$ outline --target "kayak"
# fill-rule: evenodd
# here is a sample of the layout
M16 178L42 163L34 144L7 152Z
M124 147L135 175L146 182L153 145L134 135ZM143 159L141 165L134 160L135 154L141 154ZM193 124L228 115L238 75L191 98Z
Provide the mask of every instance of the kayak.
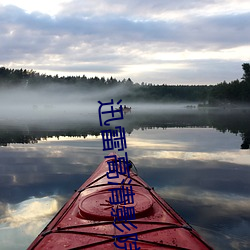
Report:
M190 249L194 250L203 249L212 249L188 223L144 181L138 175L136 169L132 162L130 161L127 173L120 171L118 177L114 179L110 174L109 170L112 162L113 163L120 157L114 152L107 156L95 171L79 189L75 192L71 198L54 217L28 248L28 250L35 249L106 249L143 249ZM119 197L114 190L123 190L124 195L127 190L126 199L122 202L115 202L115 198ZM124 162L120 161L118 164L126 166Z

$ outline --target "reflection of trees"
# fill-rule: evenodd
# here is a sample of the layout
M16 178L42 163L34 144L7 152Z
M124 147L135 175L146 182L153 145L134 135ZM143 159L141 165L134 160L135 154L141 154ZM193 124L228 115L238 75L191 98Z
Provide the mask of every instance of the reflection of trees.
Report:
M250 143L250 132L249 132L247 133L246 133L242 135L243 143L241 145L241 149L249 149Z
M24 135L20 130L18 134L18 132L14 132L5 134L2 135L0 132L0 146L6 146L11 143L29 144L33 144L38 142L38 139L35 137L31 135Z
M24 130L24 128L16 126L15 129L12 125L12 129L8 129L8 126L0 126L0 146L7 146L8 144L17 143L24 144L37 143L40 139L45 139L45 140L49 138L56 137L59 139L60 136L77 137L86 137L89 135L93 135L98 136L100 133L100 126L95 126L92 124L78 124L77 126L74 124L68 124L65 128L65 125L61 124L49 124L49 127L46 129L42 129L37 126L30 126L27 133L27 125Z
M148 112L141 113L137 112L133 112L124 117L124 119L113 123L113 127L119 125L124 126L127 133L131 134L133 130L142 129L160 128L183 127L209 127L214 128L224 133L227 131L232 133L241 135L243 142L241 146L242 149L248 149L250 144L250 110L191 110L179 112L170 111L166 112L164 110L160 112ZM28 130L20 127L15 129L9 129L7 125L0 127L0 145L5 146L11 143L36 143L41 139L63 136L76 137L85 137L89 135L93 135L98 136L102 130L107 128L101 127L96 123L84 123L60 124L54 124L50 123L46 129L42 129L38 126L29 126Z

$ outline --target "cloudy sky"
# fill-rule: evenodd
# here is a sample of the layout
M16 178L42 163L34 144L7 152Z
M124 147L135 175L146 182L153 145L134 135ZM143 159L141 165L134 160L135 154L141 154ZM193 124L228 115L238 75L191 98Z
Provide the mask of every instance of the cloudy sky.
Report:
M177 0L128 0L124 1L114 0L45 0L41 1L27 0L0 0L0 66L12 68L21 68L32 69L41 73L65 75L80 75L104 77L112 76L121 79L130 77L134 82L150 82L156 84L214 84L224 80L228 81L241 78L243 72L240 64L250 61L250 0L244 0Z

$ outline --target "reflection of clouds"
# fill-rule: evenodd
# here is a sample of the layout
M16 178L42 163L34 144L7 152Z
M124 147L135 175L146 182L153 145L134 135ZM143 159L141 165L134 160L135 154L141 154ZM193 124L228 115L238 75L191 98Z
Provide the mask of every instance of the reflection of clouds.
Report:
M235 250L250 249L250 242L249 238L245 237L247 238L237 237L236 235L243 231L248 232L250 231L250 225L244 226L242 227L241 223L239 226L235 225L232 229L232 231L222 232L217 231L201 227L195 225L194 227L204 239L208 242L216 249L224 250L225 249L229 250L230 249ZM236 234L233 234L235 230Z
M1 249L24 249L28 247L28 246L41 231L45 226L52 218L53 215L58 211L60 206L62 202L61 197L55 196L47 197L49 196L41 198L32 198L24 201L20 203L14 205L10 204L4 204L4 209L5 215L0 218L0 235Z
M78 141L84 141L82 140L89 141L98 140L98 141L102 139L102 136L100 135L98 136L88 135L85 137L81 136L77 137L63 136L55 137L57 136L50 137L43 140L42 141L42 142L46 141L44 142L62 141L60 142L65 141L71 141L69 142Z
M250 209L250 198L239 195L221 193L219 192L209 192L198 189L193 189L189 187L165 187L161 188L157 188L156 192L169 203L190 223L195 226L198 232L216 249L250 249L250 217L249 213Z
M133 132L132 136L127 138L128 143L131 147L136 146L144 147L144 143L148 148L150 143L157 150L166 149L170 151L178 149L182 151L199 152L217 152L223 150L225 151L234 149L236 145L241 145L242 141L241 136L236 136L228 132L222 133L214 129L210 128L169 128L165 129L152 129L149 131L138 130Z
M154 141L143 139L136 139L136 142L135 140L129 141L128 146L129 147L140 147L142 149L157 149L155 148L162 149L166 149L170 150L177 149L185 149L185 145L183 144L181 145L177 143L173 142L169 143L163 142L161 143Z
M4 217L0 219L0 223L3 224L7 225L12 228L19 227L25 224L27 225L25 232L33 234L33 230L30 230L35 224L45 218L54 214L58 211L58 202L55 197L44 197L42 198L32 198L28 200L26 200L18 204L12 205L13 204L8 204L5 211L5 215Z
M1 161L0 162L0 179L1 177L0 186L1 190L0 195L0 199L12 203L16 203L26 199L31 196L35 196L57 194L71 194L72 190L77 189L91 174L95 170L106 154L106 152L101 151L101 140L85 140L85 139L74 141L74 137L71 141L62 141L40 142L34 145L28 144L24 146L19 144L13 144L9 147L4 149L0 154ZM13 195L9 195L11 192Z
M6 210L6 205L7 207L6 203L0 202L0 221L2 217L3 218L4 215Z
M157 168L183 168L183 162L187 163L193 161L206 163L210 163L214 162L214 164L209 164L209 168L217 168L219 163L231 164L235 164L235 168L239 168L239 165L246 167L250 166L249 161L250 163L250 155L248 151L239 150L229 151L221 151L216 153L214 152L187 152L179 151L171 150L173 151L165 150L160 150L156 148L145 149L141 150L141 149L135 147L129 149L131 160L136 162L140 168L151 168L157 164ZM191 168L202 168L198 163ZM217 162L218 164L215 164Z
M244 214L248 215L250 210L250 198L248 197L232 194L228 194L216 192L203 191L199 189L196 192L194 189L187 187L163 187L156 190L159 195L167 200L170 198L171 199L179 200L187 203L191 203L198 204L202 206L216 206L221 208L217 212L217 214L233 214L237 215Z
M250 158L249 152L247 151L238 150L234 151L230 151L210 152L187 152L171 151L167 151L153 152L152 157L158 158L160 159L164 158L169 159L178 159L189 160L210 161L220 161L237 164L245 165L249 166Z
M102 152L100 139L93 139L87 140L82 138L81 140L75 140L72 137L70 142L69 140L40 142L34 145L25 145L25 146L17 144L11 145L4 156L0 165L9 165L12 167L4 168L2 174L14 176L15 175L16 177L11 178L11 183L14 184L20 181L18 177L19 172L17 168L21 165L24 166L23 171L29 170L26 175L37 174L41 175L46 173L53 174L61 174L88 173L94 170L103 159L103 157L108 153ZM95 159L95 164L93 164L93 159ZM28 179L24 175L23 178Z
M169 203L175 205L179 201L183 217L187 219L193 216L195 220L189 221L202 226L212 225L211 228L216 228L219 219L227 226L226 233L230 229L232 233L242 232L242 226L239 222L243 216L248 216L250 208L248 181L249 172L247 166L250 161L249 151L232 150L235 144L231 143L231 139L236 140L237 137L228 133L223 134L211 129L175 129L139 131L134 131L130 136L126 136L127 142L127 150L129 157L136 165L140 175L148 184L156 187L158 193L167 200L174 199ZM82 182L95 170L97 166L109 152L102 152L101 136L86 138L68 137L52 138L34 145L11 145L0 152L1 180L0 185L2 198L10 203L18 202L32 195L40 194L47 195L60 193L64 195L79 187ZM0 203L0 213L5 215L0 217L0 242L5 242L8 247L15 234L18 242L29 239L28 245L48 222L51 216L58 207L57 198L45 197L41 199L31 199L13 206ZM24 249L23 245L19 247L14 246L9 249ZM239 243L232 241L233 246ZM211 142L206 142L211 136ZM221 249L231 249L227 246ZM224 146L226 140L228 145Z
M156 160L161 159L167 160L172 159L208 161L217 161L245 165L249 166L250 158L248 151L238 150L232 149L232 145L239 144L241 143L241 137L233 135L229 133L222 133L210 128L169 128L165 130L159 129L150 131L150 133L140 130L136 131L129 137L127 137L127 142L128 148L136 159L149 158Z

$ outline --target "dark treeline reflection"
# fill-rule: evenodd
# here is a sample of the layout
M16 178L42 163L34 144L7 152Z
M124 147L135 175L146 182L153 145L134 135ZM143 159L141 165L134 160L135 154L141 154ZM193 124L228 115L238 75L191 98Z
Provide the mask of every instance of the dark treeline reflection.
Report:
M124 115L124 119L117 122L113 122L111 128L120 125L124 126L128 134L132 134L134 130L142 129L161 128L165 129L169 128L202 127L207 127L214 128L224 133L224 132L228 131L234 134L239 134L242 138L242 143L238 148L245 149L249 149L250 143L250 109L244 109L231 110L223 109L213 110L205 109L183 110L167 110L162 109L157 111L141 111L135 110L128 114ZM15 125L11 124L0 124L0 146L7 146L12 143L37 143L39 140L54 137L64 136L73 137L85 137L89 135L99 136L100 130L110 128L108 127L100 127L100 126L97 120L89 119L88 123L88 115L83 117L85 121L64 122L48 121L42 124L31 125L29 124Z

